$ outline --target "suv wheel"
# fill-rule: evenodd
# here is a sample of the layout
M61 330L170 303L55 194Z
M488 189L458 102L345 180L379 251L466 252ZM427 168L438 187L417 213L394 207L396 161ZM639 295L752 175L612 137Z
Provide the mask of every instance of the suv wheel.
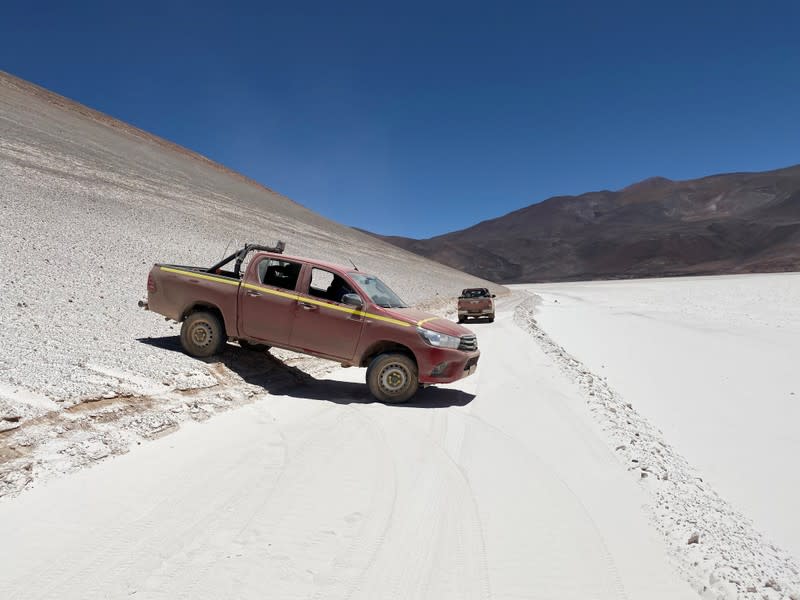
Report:
M182 347L187 354L197 357L208 357L218 353L226 342L226 338L223 325L218 317L212 313L203 311L190 314L184 321L181 328L180 339Z
M413 360L405 354L379 354L369 365L366 376L367 384L371 393L377 400L388 403L400 403L408 401L416 392L419 386L417 366Z

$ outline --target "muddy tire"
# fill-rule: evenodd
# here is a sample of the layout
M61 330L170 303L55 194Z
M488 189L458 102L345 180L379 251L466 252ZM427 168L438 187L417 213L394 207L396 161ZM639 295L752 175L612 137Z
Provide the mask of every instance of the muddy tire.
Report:
M377 400L387 403L402 403L407 401L417 392L419 385L417 367L414 360L403 354L380 354L372 361L367 370L366 379L370 392Z
M258 352L266 352L271 347L265 344L256 343L252 343L245 340L238 340L240 347L249 351Z
M201 311L190 314L183 322L180 335L181 345L186 353L195 357L208 357L218 353L227 341L223 324L215 314L208 312Z
M494 322L495 318L495 317L496 316L492 315L490 317L489 315L488 321L491 322L489 323Z

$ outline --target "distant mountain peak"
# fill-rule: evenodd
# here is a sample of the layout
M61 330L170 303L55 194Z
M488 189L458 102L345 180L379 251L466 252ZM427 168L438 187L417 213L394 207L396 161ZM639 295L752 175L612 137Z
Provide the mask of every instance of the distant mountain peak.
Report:
M630 185L622 189L622 191L640 190L667 187L672 185L675 183L673 180L659 176L652 176Z
M556 196L461 230L426 240L383 238L411 251L490 280L509 283L780 271L800 271L800 165L761 173L730 173L677 182L663 177L650 177L615 192L592 192L576 196Z

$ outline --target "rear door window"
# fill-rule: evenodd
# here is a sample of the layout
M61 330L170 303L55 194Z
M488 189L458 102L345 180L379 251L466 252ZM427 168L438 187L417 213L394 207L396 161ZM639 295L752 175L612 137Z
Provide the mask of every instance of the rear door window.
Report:
M259 282L265 285L295 291L302 264L294 262L269 258L264 258L258 265L257 270Z

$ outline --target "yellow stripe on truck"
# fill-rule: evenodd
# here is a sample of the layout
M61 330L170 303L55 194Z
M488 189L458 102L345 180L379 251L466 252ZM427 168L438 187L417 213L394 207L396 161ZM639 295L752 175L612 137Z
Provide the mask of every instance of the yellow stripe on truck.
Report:
M417 322L417 326L422 326L423 324L436 319L440 318L441 317L433 316L435 317L430 317L419 321Z
M219 277L188 271L162 266L160 270L167 272L193 277L194 278L212 281L234 285L239 285L239 281L234 281L230 279Z
M243 282L242 285L244 288L256 291L263 292L282 297L295 300L301 300L302 298L298 295L269 288L266 288Z
M240 283L244 288L310 304L316 305L328 309L382 321L405 327L412 326L408 322L347 307L328 303L311 297L306 297L291 293L255 285L237 280L162 266L160 269L166 272L204 280L238 286Z

